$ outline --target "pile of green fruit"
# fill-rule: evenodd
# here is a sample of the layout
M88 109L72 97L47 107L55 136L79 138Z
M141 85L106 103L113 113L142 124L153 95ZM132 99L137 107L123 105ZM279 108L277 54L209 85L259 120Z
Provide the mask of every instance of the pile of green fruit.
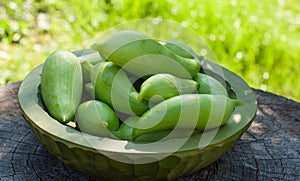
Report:
M198 56L189 45L178 41L160 41L139 32L126 30L115 33L104 41L92 45L91 49L98 53L99 59L87 59L83 61L72 52L60 50L51 54L44 63L41 75L41 92L43 101L50 115L57 120L64 124L74 121L80 131L98 136L107 136L119 139L133 141L156 141L169 134L176 129L176 133L172 137L179 137L188 136L204 130L219 127L225 124L230 117L236 106L242 105L241 101L229 97L228 92L222 83L214 78L200 71L200 64L202 57ZM83 101L82 97L87 91L91 98Z

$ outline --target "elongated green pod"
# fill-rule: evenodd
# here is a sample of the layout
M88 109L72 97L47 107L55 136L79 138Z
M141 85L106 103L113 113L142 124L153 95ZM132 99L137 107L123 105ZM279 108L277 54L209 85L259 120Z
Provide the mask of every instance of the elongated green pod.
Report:
M82 67L83 77L83 82L86 83L90 82L90 72L93 66L101 62L104 62L103 58L101 57L97 51L91 51L93 52L86 50L88 51L81 51L77 52L77 53L77 55L79 59ZM76 52L74 52L75 53L76 55ZM82 53L79 53L80 52Z
M238 100L234 100L222 95L198 94L184 94L186 95L181 95L171 98L160 103L153 107L143 114L137 122L133 131L133 138L134 140L138 137L144 134L166 130L179 129L192 129L201 130L208 129L220 126L226 123L226 122L230 117L236 106L241 105L241 102Z
M175 130L177 131L172 133L173 130L164 130L156 132L147 133L140 136L134 139L136 140L133 141L138 142L145 142L143 143L152 142L158 141L164 139L173 139L180 138L191 137L201 131L197 130L186 130L183 129L179 130Z
M221 95L228 96L228 93L226 89L219 81L212 77L208 75L200 73L198 73L194 78L195 81L199 83L198 92L200 94L206 94Z
M134 126L139 118L140 117L135 116L131 116L125 120L121 125L118 130L113 132L114 135L118 138L122 140L132 141L132 134Z
M115 64L136 75L139 77L141 77L145 75L163 73L168 73L183 78L190 78L195 76L200 69L200 64L197 60L181 57L175 54L166 47L162 45L156 40L144 34L134 31L124 30L126 31L121 31L114 34L104 41L94 44L91 48L98 51L102 57L109 60Z
M78 105L79 105L81 99L83 86L82 73L81 66L78 58L72 53L68 51L62 50L58 50L51 54L46 60L43 66L41 77L41 85L42 97L46 107L52 117L63 123L67 123L73 119Z
M167 41L161 42L161 44L168 48L170 50L174 53L182 57L187 58L193 59L198 57L197 55L191 47L183 42L178 41L174 40L169 40Z
M171 130L162 130L164 131L160 131L151 133L144 134L135 139L135 142L152 142L160 140L164 138L169 135L169 137L167 137L168 139L177 138L188 137L193 135L200 131L196 130L194 131L188 130L177 130L176 134L168 135L173 131ZM133 130L139 118L140 117L135 116L131 116L125 120L121 125L118 130L113 132L114 135L118 138L122 140L132 141L132 136Z
M170 74L157 74L152 76L145 81L143 83L140 88L140 92L137 97L138 101L140 101L144 100L148 101L151 99L152 102L158 102L162 100L168 99L175 96L182 94L188 94L197 92L198 87L198 83L192 80L179 78Z
M108 136L112 133L110 132L117 130L119 126L119 122L118 118L116 114L109 106L104 103L100 101L94 100L90 100L79 105L76 114L76 122L78 126L81 131L87 133L97 136Z
M145 102L141 102L137 101L137 96L138 94L132 85L126 74L123 70L116 66L111 62L101 62L93 67L91 74L91 80L94 86L95 90L95 98L102 101L106 103L116 110L130 115L135 115L133 114L139 115L143 114L148 108L148 104Z
M89 82L90 83L86 83L84 87L85 87L85 89L89 94L92 98L95 98L95 89L93 85L93 83Z

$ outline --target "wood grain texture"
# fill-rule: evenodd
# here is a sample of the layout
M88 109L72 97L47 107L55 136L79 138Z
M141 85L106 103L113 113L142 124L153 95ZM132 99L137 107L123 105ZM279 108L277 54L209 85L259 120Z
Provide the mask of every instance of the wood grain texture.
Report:
M231 150L218 160L200 171L184 177L177 179L178 181L193 180L300 180L300 104L291 100L269 93L258 90L254 90L258 101L258 108L256 117L248 130L235 145ZM0 180L97 180L81 173L65 165L54 156L49 153L39 142L22 116L18 105L17 94L20 83L19 82L0 87Z

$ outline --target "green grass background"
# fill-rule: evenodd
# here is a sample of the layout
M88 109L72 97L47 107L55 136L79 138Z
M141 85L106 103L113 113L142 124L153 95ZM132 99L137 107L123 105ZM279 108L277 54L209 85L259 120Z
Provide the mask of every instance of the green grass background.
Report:
M161 18L175 21L196 31L208 44L219 59L219 63L242 77L252 87L272 92L295 100L300 101L300 6L299 0L254 0L250 1L238 0L193 0L183 1L179 0L155 1L145 0L141 1L123 0L75 0L71 1L55 0L17 0L13 1L5 0L0 2L0 86L12 82L22 80L34 67L43 62L50 53L58 49L76 50L88 47L99 34L111 27L127 21L143 18Z

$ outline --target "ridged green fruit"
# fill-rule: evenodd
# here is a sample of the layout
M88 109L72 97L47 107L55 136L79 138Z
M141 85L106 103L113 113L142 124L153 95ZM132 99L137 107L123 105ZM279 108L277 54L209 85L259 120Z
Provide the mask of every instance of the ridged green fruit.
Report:
M145 102L141 102L137 101L137 96L138 94L131 83L126 74L123 70L116 66L111 62L101 62L93 67L91 74L91 80L94 86L95 90L95 98L104 102L111 106L114 109L123 113L131 115L140 115L144 113L148 108L148 104Z
M140 92L137 97L138 101L146 100L147 101L151 100L151 102L158 102L178 95L185 94L196 93L198 88L198 83L192 80L179 78L170 74L157 74L152 76L145 81L143 83L140 88Z
M223 125L230 117L236 106L241 105L241 101L237 100L234 100L222 95L198 94L184 94L186 95L181 95L171 98L160 103L150 109L141 116L137 122L133 131L133 138L134 140L138 137L144 134L166 130L181 129L192 129L201 130L213 128Z
M108 60L112 62L116 65L122 67L126 70L140 77L145 75L163 73L167 73L183 78L190 78L195 76L199 72L200 68L200 64L197 60L181 57L175 54L166 47L162 45L156 40L144 34L134 31L126 30L124 31L120 31L114 34L104 41L94 44L91 48L98 51L103 58Z
M228 93L226 89L219 81L212 77L208 75L200 73L198 73L194 78L195 81L199 83L198 93L201 94L206 94L221 95L228 96Z
M78 126L81 131L92 135L99 136L108 136L112 133L110 132L117 130L119 126L119 121L117 116L115 112L106 104L102 102L95 100L90 100L79 105L76 114L76 122Z
M80 62L78 58L72 53L68 51L62 50L58 50L51 54L46 60L43 66L41 77L41 85L42 97L46 107L52 117L63 123L67 123L73 119L78 105L79 105L81 99L83 86L82 73Z

